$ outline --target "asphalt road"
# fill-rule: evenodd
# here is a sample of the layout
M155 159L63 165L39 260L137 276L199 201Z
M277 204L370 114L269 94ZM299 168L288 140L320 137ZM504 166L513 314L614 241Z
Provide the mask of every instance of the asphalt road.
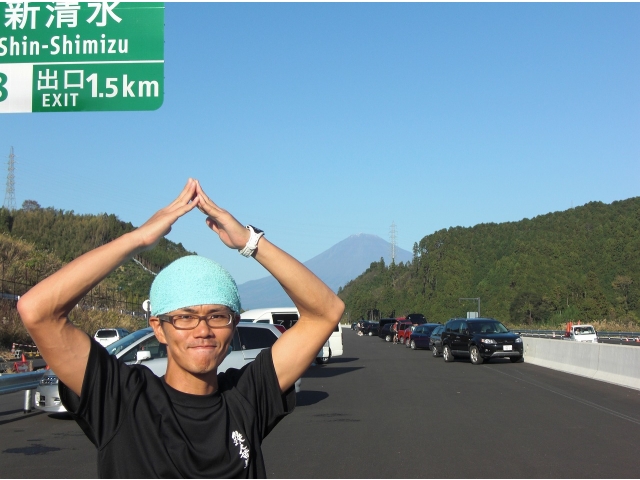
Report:
M376 337L359 337L352 330L344 330L345 356L333 359L329 365L310 370L304 379L297 409L279 425L263 443L269 478L315 477L341 478L638 478L640 470L636 459L640 450L640 391L612 385L523 363L512 364L509 360L498 360L476 367L465 359L447 365L442 358L432 358L430 350L415 351L385 342Z
M327 366L313 367L305 375L295 412L280 423L263 444L269 478L564 478L638 478L637 456L640 449L640 392L522 363L514 364L500 359L477 367L464 360L449 364L425 350L415 351L371 337L358 337L352 330L344 330L345 356L334 358ZM22 414L23 393L0 396L0 478L83 478L96 476L96 451L73 421L63 416L42 413Z

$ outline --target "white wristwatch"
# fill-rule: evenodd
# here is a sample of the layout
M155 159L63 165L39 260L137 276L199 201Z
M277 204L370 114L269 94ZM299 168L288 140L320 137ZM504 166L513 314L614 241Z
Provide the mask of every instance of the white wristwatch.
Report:
M259 239L264 235L264 232L256 227L247 224L246 228L250 231L250 237L247 243L244 248L239 250L240 254L246 257L252 256L257 248Z

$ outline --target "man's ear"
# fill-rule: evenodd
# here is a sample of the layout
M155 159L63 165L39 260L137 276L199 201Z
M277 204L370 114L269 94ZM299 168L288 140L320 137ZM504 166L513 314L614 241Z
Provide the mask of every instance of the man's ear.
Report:
M156 317L151 317L149 320L150 325L153 329L155 335L159 342L166 345L168 343L166 340L163 323L166 323L161 321Z

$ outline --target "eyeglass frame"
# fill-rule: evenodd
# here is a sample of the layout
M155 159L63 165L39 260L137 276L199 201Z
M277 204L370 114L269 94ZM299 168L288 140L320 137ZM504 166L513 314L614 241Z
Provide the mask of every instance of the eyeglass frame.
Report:
M211 313L207 315L200 315L188 313L182 314L176 314L172 315L166 314L157 315L158 320L162 322L170 323L175 329L180 330L193 330L197 328L200 324L200 322L204 320L206 324L209 328L224 328L228 327L234 323L234 320L238 315L234 312L224 314L218 313ZM175 325L174 321L174 317L198 317L198 321L194 327L189 328L179 327ZM214 317L212 316L225 315L229 316L229 321L226 325L222 326L213 326L208 323L208 319L212 319Z

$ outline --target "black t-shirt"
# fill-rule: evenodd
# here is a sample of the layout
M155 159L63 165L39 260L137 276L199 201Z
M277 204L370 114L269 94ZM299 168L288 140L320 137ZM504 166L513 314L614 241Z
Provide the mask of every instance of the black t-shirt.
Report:
M60 383L60 394L62 402L98 450L98 476L102 478L178 478L182 477L235 478L267 478L261 450L261 442L281 419L293 410L295 403L295 392L293 387L283 394L280 390L271 355L271 349L264 349L254 361L240 369L230 369L218 375L218 389L215 393L203 396L187 394L174 389L142 365L125 365L107 353L106 349L93 340L80 398Z

